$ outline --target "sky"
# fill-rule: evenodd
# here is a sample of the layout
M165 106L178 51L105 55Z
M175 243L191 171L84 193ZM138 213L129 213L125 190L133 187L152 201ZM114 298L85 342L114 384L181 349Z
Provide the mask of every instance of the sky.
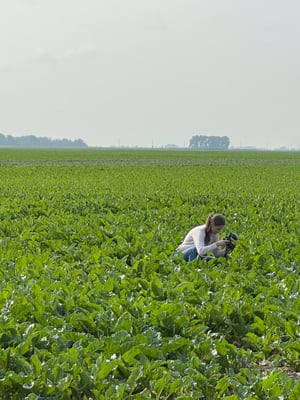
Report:
M160 147L170 144L187 147L192 136L197 135L229 136L231 146L238 147L253 146L270 149L283 147L300 149L300 2L296 0L40 0L0 0L0 133L15 136L33 135L52 138L82 139L90 146L115 146Z

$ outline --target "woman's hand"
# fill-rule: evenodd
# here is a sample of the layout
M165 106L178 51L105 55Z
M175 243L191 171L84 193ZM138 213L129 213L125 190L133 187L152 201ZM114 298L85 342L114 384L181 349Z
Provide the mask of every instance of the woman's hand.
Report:
M229 240L225 240L223 239L218 241L217 240L216 245L219 247L226 247L226 246L229 242Z

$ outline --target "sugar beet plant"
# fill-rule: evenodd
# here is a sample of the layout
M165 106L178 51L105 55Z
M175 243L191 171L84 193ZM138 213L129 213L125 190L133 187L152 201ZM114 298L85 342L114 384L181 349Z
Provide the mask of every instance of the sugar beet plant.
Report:
M0 272L1 276L0 291L0 398L5 399L98 399L186 399L246 399L250 400L283 399L295 400L300 398L299 263L299 193L296 183L300 172L299 153L160 151L133 151L86 150L82 151L10 150L0 151ZM204 221L209 212L224 212L228 221L228 231L236 232L240 239L230 258L217 263L197 261L187 264L179 257L173 258L174 250L189 228Z

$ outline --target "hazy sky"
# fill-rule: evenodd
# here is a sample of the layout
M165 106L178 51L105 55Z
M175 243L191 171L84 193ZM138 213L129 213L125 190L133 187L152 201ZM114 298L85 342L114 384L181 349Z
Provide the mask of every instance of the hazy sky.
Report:
M16 136L31 134L56 138L82 139L90 146L160 146L173 143L182 146L187 146L192 135L209 135L228 136L233 146L255 145L260 147L275 148L282 146L300 148L300 0L71 0L0 0L0 133Z

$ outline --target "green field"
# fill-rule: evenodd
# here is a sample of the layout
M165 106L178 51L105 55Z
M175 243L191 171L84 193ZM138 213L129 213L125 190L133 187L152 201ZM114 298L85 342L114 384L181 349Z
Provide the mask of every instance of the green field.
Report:
M300 396L300 307L299 196L300 152L248 152L236 151L218 152L179 150L118 150L108 149L58 150L0 149L0 399L41 399L126 400L137 399L178 400L199 399L298 400ZM240 238L229 260L222 260L217 265L203 261L188 263L173 257L174 250L191 227L204 222L210 212L222 212L228 220L225 233L236 232Z

